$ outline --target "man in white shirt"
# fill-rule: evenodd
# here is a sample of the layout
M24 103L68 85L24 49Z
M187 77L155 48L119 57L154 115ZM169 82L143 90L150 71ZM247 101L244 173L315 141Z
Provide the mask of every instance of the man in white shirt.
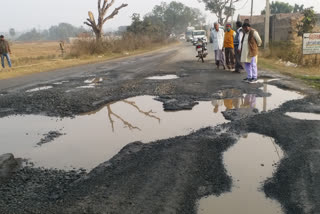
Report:
M224 41L224 30L222 29L220 29L220 27L219 23L214 23L214 27L211 32L211 37L213 42L213 46L215 54L215 59L218 70L221 64L225 70L225 59L223 47Z
M239 71L244 69L243 66L241 62L241 48L243 36L242 22L241 21L237 21L236 24L237 31L236 32L236 36L234 41L235 57L236 60L235 71L236 72L240 73L241 72Z

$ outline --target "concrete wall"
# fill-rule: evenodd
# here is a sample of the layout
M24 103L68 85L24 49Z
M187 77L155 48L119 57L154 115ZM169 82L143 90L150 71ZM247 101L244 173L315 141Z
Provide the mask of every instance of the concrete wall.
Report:
M296 27L298 22L302 19L303 15L299 13L295 13L297 14L276 14L271 16L270 19L270 41L282 41L295 40L299 39L297 36ZM256 29L259 33L262 39L264 39L264 33L265 17L266 16L263 15L259 16L253 16L252 22L251 23L252 27ZM317 26L315 27L314 31L316 32L320 32L320 14L318 14ZM244 21L244 19L250 18L250 16L241 16L239 15L237 20Z

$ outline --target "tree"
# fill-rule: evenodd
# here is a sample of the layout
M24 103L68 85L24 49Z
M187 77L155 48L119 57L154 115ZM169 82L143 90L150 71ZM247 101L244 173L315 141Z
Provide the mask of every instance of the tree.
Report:
M98 0L98 18L97 23L94 16L92 12L90 10L88 13L89 19L88 17L87 21L83 23L85 24L92 28L92 29L96 36L96 40L99 41L102 39L103 31L103 26L105 23L107 21L113 18L118 14L121 9L129 5L127 4L123 4L120 6L114 9L114 10L111 14L106 17L105 17L108 11L113 5L115 2L115 0L111 0L109 4L109 0L103 0L103 3L102 2L102 0ZM102 3L102 7L101 4L101 2Z
M16 33L14 28L10 28L9 31L10 36L13 37L17 34Z
M304 5L303 4L299 6L298 4L295 4L294 9L294 11L292 12L297 13L299 12L300 13L304 11Z
M44 39L43 35L34 28L30 31L25 33L20 36L19 36L18 40L21 41L35 41L44 40Z
M288 3L276 1L277 2L273 2L270 4L270 8L271 14L288 13L292 13L294 11L294 7ZM262 13L260 14L264 15L265 14L265 10L264 10L260 12ZM297 7L299 7L298 4ZM302 7L304 7L303 4Z
M301 22L297 24L298 35L301 36L303 36L304 33L311 33L316 24L317 17L313 8L312 6L311 8L304 9L303 13L304 17Z
M186 28L190 25L195 26L202 26L205 22L205 17L199 9L189 7L179 2L173 1L170 4L162 3L160 5L156 5L153 10L150 14L146 15L145 19L149 19L152 23L158 25L158 26L163 25L168 35L172 33L176 33L177 34L185 32Z
M74 37L81 33L85 32L85 29L81 27L79 28L67 23L60 23L59 25L55 26L51 26L49 29L47 39L50 40L65 40L69 38L70 37Z
M235 3L242 1L240 0L199 0L197 1L202 2L205 4L206 10L208 10L215 14L216 15L218 19L218 23L222 24L220 25L225 25L229 20L229 19L233 14L235 10L235 6L234 8Z

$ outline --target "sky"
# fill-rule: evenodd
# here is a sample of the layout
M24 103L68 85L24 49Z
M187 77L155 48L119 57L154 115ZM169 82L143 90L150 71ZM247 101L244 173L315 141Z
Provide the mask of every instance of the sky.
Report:
M0 0L2 21L0 23L0 32L8 32L9 28L13 28L17 31L26 31L34 28L42 30L47 29L51 26L63 22L69 23L76 26L84 26L83 23L87 17L87 14L90 9L96 15L97 0L14 0ZM162 2L169 2L172 0L116 0L115 6L121 5L123 3L128 3L128 6L120 11L119 15L105 24L105 28L112 29L117 29L118 26L129 25L131 22L131 17L133 13L137 13L144 15L152 10L155 5L158 5ZM205 11L205 7L203 3L199 3L198 0L175 0L181 2L188 6L198 8L206 14L208 19L207 23L212 23L216 21L216 17L209 12ZM320 0L280 0L292 4L303 4L307 7L313 6L318 13L320 13ZM245 15L250 14L251 0L242 0L240 3L236 4L236 10L235 18L238 14ZM265 6L265 0L254 0L254 14L259 15Z

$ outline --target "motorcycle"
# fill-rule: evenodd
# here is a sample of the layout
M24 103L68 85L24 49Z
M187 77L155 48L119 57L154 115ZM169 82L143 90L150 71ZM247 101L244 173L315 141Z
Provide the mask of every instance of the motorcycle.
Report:
M194 46L196 46L196 50L198 54L196 57L198 58L198 62L199 61L201 60L204 64L204 60L208 54L208 53L207 49L206 44L202 39L198 39L198 41L196 45Z

